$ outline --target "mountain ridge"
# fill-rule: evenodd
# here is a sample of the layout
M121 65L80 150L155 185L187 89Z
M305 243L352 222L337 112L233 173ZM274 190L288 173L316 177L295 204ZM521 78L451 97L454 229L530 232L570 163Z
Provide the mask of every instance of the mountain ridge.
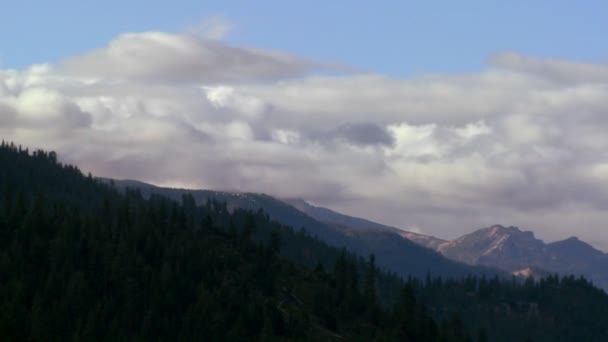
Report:
M452 240L446 240L393 227L362 218L343 214L327 208L313 205L301 198L275 198L269 195L256 193L238 193L225 191L177 189L159 187L142 182L130 180L113 180L120 187L137 187L147 196L156 191L177 199L187 192L192 193L199 203L212 199L226 202L229 210L240 208L254 210L264 209L274 220L296 227L306 227L310 233L335 246L347 248L361 255L372 254L380 255L379 264L404 276L409 270L419 276L424 272L425 267L421 267L407 260L416 254L444 266L434 268L440 275L460 275L467 272L458 266L447 266L434 255L422 250L415 254L410 254L411 242L418 246L427 248L460 265L479 266L483 268L473 270L474 273L498 269L510 274L525 276L545 275L551 273L584 275L602 288L608 289L608 255L575 237L549 243L540 240L530 231L526 231L514 226L505 226L498 224L479 229ZM395 257L393 253L398 253L402 257ZM449 271L453 268L460 271Z
M335 219L344 218L350 224L358 222L357 228L352 228L339 222L324 222L309 214L313 212L296 208L287 201L276 198L269 195L256 193L237 193L224 191L179 189L158 187L140 181L124 180L113 180L105 179L104 182L111 182L119 188L135 187L141 191L143 196L149 196L156 193L175 199L179 199L186 194L191 194L197 203L201 204L209 200L214 200L226 203L228 211L238 208L256 211L262 209L274 220L293 227L297 229L304 228L312 235L333 246L346 249L364 257L374 253L379 266L396 273L403 277L413 276L424 277L428 272L435 276L452 277L459 277L471 274L507 275L501 271L484 266L468 265L446 258L436 251L415 243L403 236L404 232L396 228L379 224L371 221L342 214L326 208L316 207L315 215L331 216ZM300 201L298 205L305 203L312 207L308 202ZM372 228L364 228L371 224Z
M500 269L508 273L524 277L530 276L537 277L553 273L583 275L604 289L608 290L608 255L576 237L570 237L563 240L547 243L539 239L530 231L526 231L514 226L505 226L498 224L479 229L452 240L446 240L431 236L403 230L364 219L338 213L330 209L314 206L302 199L290 199L291 203L296 204L301 210L318 219L331 219L334 224L341 224L346 226L350 223L355 222L354 228L358 231L391 231L420 245L432 249L453 260L470 265L480 265Z
M413 232L379 223L366 219L340 213L330 209L313 205L300 198L288 198L283 200L305 213L323 222L340 225L354 229L361 230L366 230L387 231L395 233L402 237L412 241L417 242L427 248L438 245L447 241L436 237Z
M608 255L576 237L570 237L563 240L547 243L537 238L533 232L522 230L514 226L507 227L499 225L494 225L489 227L482 228L458 238L439 245L436 250L451 259L472 265L482 265L499 268L508 272L515 272L526 268L541 269L547 272L556 272L564 275L571 274L585 276L604 289L608 289Z

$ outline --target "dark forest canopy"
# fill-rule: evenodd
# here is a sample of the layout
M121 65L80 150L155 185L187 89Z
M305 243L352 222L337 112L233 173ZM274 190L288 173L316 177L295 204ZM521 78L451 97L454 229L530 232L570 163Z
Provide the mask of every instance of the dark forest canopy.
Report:
M272 221L261 211L230 210L222 203L211 200L199 206L186 194L180 203L161 196L143 197L139 191L132 190L122 193L83 174L76 167L59 163L54 152L28 150L3 142L0 147L0 340L5 341L134 341L210 340L214 341L289 340L484 341L608 341L608 296L583 278L551 276L540 281L506 281L496 277L470 276L462 279L414 278L403 280L378 268L372 255L363 257L327 245L300 228L296 230Z

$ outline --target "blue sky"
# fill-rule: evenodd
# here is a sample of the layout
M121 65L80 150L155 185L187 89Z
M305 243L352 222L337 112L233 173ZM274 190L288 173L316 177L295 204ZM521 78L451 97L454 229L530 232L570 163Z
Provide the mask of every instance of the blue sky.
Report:
M305 2L265 1L222 1L212 2L195 0L155 1L132 0L128 1L109 0L103 1L64 0L46 1L22 0L6 2L0 15L0 57L4 68L22 68L39 62L52 62L102 46L120 33L155 30L174 32L194 26L206 17L221 15L235 27L225 39L230 43L280 50L315 59L334 61L393 76L404 76L423 73L462 73L481 69L490 54L512 51L535 57L597 62L608 60L608 47L606 43L608 2L603 0L591 1L325 1L310 0Z

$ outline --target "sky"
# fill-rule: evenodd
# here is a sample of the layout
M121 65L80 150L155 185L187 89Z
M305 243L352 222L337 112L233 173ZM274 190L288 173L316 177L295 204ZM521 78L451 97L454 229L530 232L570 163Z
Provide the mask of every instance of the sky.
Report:
M599 62L608 55L608 46L605 42L607 2L602 0L584 0L576 2L560 0L510 1L481 0L445 1L407 1L387 0L374 2L353 0L291 2L281 1L217 1L179 0L170 2L154 0L108 0L102 1L80 0L22 0L5 2L0 17L0 52L5 66L20 68L36 63L56 62L66 57L102 46L121 33L152 31L175 32L198 26L202 19L214 16L224 16L232 29L224 40L233 44L278 50L315 59L334 61L371 71L394 76L408 76L421 73L457 73L475 71L483 68L489 55L510 49L531 56Z
M214 3L195 1L23 1L4 4L0 17L0 137L26 146L56 150L61 158L99 176L141 180L160 185L261 192L283 197L298 197L353 215L443 238L452 238L492 224L515 225L548 241L576 236L608 252L608 136L608 51L605 1L517 1L392 1L368 2L348 1L292 3L269 1L226 1Z

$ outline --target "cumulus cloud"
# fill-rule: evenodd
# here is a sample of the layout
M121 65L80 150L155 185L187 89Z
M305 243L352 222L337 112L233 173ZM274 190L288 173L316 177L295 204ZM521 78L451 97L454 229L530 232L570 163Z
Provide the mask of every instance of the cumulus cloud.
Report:
M56 91L46 88L31 87L24 90L14 100L9 102L14 103L16 110L20 113L19 118L20 123L25 127L30 126L37 128L54 127L61 126L69 129L81 127L85 127L91 124L91 118L90 114L84 112L74 103Z
M38 65L22 70L0 70L0 134L23 145L57 150L65 161L77 163L85 170L106 177L134 178L163 185L264 192L286 197L302 197L346 212L404 228L417 227L421 232L449 238L495 223L518 225L550 240L576 235L608 250L608 235L603 231L608 194L607 119L608 78L604 76L605 65L536 59L511 53L495 56L486 70L472 74L392 78L375 74L319 75L328 65L277 52L230 46L218 39L225 33L220 22L209 36L155 32L123 34L110 42L108 46L67 59L55 65Z
M267 81L303 75L312 70L327 69L325 70L339 69L334 65L313 61L277 51L231 46L219 40L228 30L222 21L215 20L200 34L155 32L129 33L123 34L112 40L107 46L64 60L59 66L61 72L74 77L84 77L96 79L109 77L125 81L135 81L181 83L194 83L199 82L213 83Z

